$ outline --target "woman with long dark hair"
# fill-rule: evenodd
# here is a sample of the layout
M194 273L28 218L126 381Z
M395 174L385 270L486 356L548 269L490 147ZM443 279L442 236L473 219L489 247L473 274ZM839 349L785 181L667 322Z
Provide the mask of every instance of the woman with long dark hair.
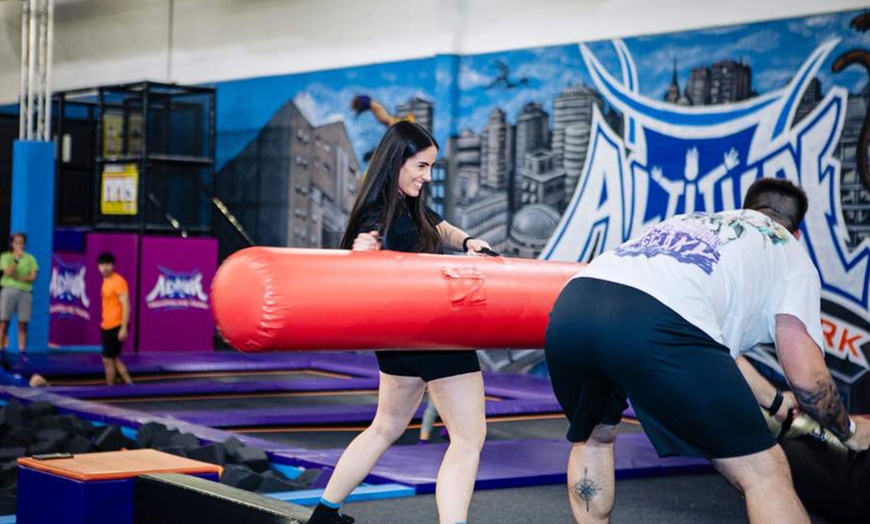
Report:
M450 434L450 443L439 470L436 487L436 500L440 522L444 524L465 523L486 430L483 381L475 351L376 351L380 372L380 380L377 412L370 426L354 439L340 459L309 524L347 524L354 520L338 513L338 507L357 485L364 479L387 448L403 434L416 411L426 388ZM438 150L438 145L430 133L419 125L403 121L390 126L373 154L367 173L349 219L349 223L341 244L343 249L364 250L386 249L405 252L440 253L445 248L476 255L491 247L486 242L472 237L444 220L425 204L425 191Z

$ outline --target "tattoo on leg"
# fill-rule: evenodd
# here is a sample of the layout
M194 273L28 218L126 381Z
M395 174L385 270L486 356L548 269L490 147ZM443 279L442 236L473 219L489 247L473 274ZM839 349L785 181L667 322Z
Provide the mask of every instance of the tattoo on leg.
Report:
M589 506L589 501L603 489L601 488L588 478L588 468L584 468L584 475L583 479L575 483L573 487L574 492L583 500L586 502L586 507L587 513L590 511Z

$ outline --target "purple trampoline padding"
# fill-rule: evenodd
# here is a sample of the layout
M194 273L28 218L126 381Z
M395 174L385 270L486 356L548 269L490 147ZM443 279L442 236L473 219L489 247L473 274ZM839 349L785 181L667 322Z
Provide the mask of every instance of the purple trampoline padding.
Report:
M313 369L366 377L377 376L377 363L372 353L337 352L323 353L289 352L249 354L233 351L195 353L142 353L121 355L131 374L237 371L267 371ZM45 355L31 354L26 362L17 361L13 363L13 370L29 374L38 373L51 376L104 374L100 354L64 353L51 353Z
M374 378L352 378L348 379L324 377L311 377L313 378L288 381L255 381L224 382L214 380L194 379L169 383L152 384L145 382L138 382L134 388L98 386L70 386L52 387L47 390L53 393L83 399L108 399L197 395L241 394L287 392L332 391L378 390L378 380Z
M280 408L210 410L206 411L194 410L171 411L172 416L178 419L205 426L222 428L268 426L301 426L331 424L367 424L375 417L376 403L368 405L299 406ZM544 401L506 400L506 401L486 401L486 413L488 417L520 415L561 413L559 405L554 401ZM421 405L413 418L418 419L422 418L425 407Z
M196 410L172 411L172 417L199 425L220 428L227 428L283 426L304 426L328 424L359 424L371 422L375 414L376 404L362 405L307 406L300 406L284 408L236 409L202 411ZM418 416L423 412L418 411Z
M555 398L550 380L546 378L534 377L526 375L508 374L484 373L486 394L493 396L515 399L548 400L555 402Z
M484 445L475 489L489 489L565 483L567 459L571 444L564 440L543 440L499 441L488 442ZM425 446L392 446L380 459L367 481L378 482L390 481L409 485L417 489L417 493L433 493L439 466L447 445L437 444ZM617 478L630 478L668 474L683 474L711 471L708 460L683 457L659 458L651 444L643 433L625 433L617 438L615 455ZM333 467L343 450L339 449L313 451L296 455L301 467Z

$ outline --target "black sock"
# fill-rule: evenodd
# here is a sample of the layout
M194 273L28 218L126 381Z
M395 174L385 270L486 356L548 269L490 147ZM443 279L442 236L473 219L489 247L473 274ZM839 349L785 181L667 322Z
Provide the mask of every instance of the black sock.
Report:
M338 507L330 507L321 502L315 507L315 508L307 524L331 524L337 521L339 517L338 511Z

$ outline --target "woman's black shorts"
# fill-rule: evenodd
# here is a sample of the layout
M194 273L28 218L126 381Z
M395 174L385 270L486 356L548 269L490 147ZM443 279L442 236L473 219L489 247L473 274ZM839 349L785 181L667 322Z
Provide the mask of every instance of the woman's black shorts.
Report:
M427 382L442 378L480 371L480 365L475 351L376 351L380 371L386 374L402 376L419 377Z

